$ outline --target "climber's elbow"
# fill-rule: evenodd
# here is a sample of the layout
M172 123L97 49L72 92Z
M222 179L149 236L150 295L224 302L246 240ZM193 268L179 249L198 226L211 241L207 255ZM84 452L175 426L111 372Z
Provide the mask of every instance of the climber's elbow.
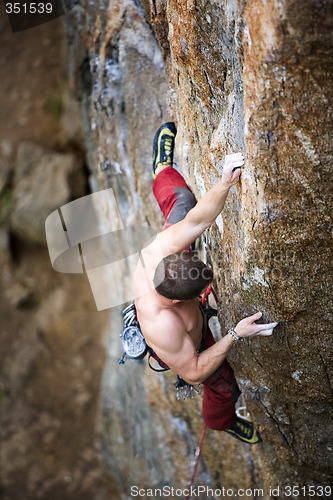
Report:
M202 216L195 207L190 211L189 211L184 220L191 229L192 233L197 235L197 237L201 235L207 228L209 228L213 221L203 218Z
M209 370L207 370L207 362L202 363L201 360L202 353L198 356L194 348L191 358L182 358L181 367L179 363L178 366L173 365L173 366L169 364L172 370L176 372L183 380L189 384L194 386L199 385L204 382L209 374Z
M193 386L199 385L203 383L205 381L202 379L196 379L192 381L191 384Z
M204 381L200 379L193 378L193 379L187 377L186 379L182 377L185 382L186 382L190 385L193 386L197 386L203 383Z
M207 377L206 377L198 370L193 370L192 372L188 372L180 377L187 382L187 383L193 386L199 385L203 383Z

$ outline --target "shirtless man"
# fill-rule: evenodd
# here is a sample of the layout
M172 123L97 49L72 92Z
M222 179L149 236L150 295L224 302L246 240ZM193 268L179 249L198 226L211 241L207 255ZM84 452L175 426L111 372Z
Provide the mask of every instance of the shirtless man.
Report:
M226 358L233 345L244 338L259 335L271 335L277 323L263 324L254 323L262 317L260 312L242 320L221 339L215 342L208 327L203 338L203 329L204 317L198 298L213 280L212 269L199 260L191 250L191 244L212 224L223 209L230 188L238 182L244 162L243 155L238 153L227 156L221 180L197 202L182 177L172 166L176 127L170 122L161 126L155 135L153 150L153 192L164 214L165 222L162 232L142 250L140 259L134 277L135 304L138 320L146 341L163 363L191 385L204 384L203 415L206 425L212 429L223 430L244 442L255 443L261 440L252 423L235 416L235 403L240 393L231 368Z

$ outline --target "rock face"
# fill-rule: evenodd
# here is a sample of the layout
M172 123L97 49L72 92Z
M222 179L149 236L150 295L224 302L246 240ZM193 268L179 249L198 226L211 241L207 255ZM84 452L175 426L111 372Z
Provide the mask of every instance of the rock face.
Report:
M11 228L20 238L37 243L45 243L45 220L51 212L69 201L73 196L73 184L77 193L83 192L85 181L82 170L82 162L72 153L63 154L47 150L34 144L25 142L20 144L18 148L13 189L13 206L11 216Z
M293 486L303 487L299 495L308 498L308 486L328 486L331 467L331 383L330 379L331 347L329 324L330 294L330 184L328 167L333 158L330 146L332 81L332 1L210 1L203 0L115 2L111 0L97 9L90 4L74 9L68 27L71 37L72 58L78 71L88 157L94 188L113 187L124 225L146 221L160 228L159 210L151 192L150 161L153 132L167 118L178 122L177 152L184 177L199 198L220 178L224 155L241 149L247 158L240 185L232 189L224 211L207 233L210 260L215 271L221 333L247 315L261 309L265 321L280 321L272 338L254 338L235 348L230 357L248 410L263 435L264 443L252 449L218 433L208 433L197 482L217 488L261 488L268 499L270 488L280 487L281 498ZM171 376L156 376L134 362L118 368L120 310L111 310L110 358L105 371L102 402L103 456L118 486L119 498L127 498L131 485L184 487L190 476L193 446L202 425L199 399L182 405L175 401ZM100 165L110 164L108 177L101 173Z

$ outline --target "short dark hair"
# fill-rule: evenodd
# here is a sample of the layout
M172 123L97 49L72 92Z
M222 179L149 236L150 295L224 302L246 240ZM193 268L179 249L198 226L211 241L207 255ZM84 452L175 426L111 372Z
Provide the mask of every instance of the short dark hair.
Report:
M158 265L155 271L154 280L153 280L156 291L165 297L174 300L190 300L199 296L202 291L213 281L213 272L211 268L204 263L193 253L187 251L183 251L165 257Z

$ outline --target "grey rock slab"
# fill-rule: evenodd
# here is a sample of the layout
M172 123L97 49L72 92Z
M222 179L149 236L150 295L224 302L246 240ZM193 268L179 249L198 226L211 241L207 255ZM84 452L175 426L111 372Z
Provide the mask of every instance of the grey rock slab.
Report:
M14 181L12 207L10 217L10 225L13 232L21 238L36 243L45 243L45 231L44 226L46 218L56 209L69 201L71 197L71 180L77 171L78 176L83 162L75 155L71 153L60 153L48 150L30 142L24 142L19 145L17 154Z

